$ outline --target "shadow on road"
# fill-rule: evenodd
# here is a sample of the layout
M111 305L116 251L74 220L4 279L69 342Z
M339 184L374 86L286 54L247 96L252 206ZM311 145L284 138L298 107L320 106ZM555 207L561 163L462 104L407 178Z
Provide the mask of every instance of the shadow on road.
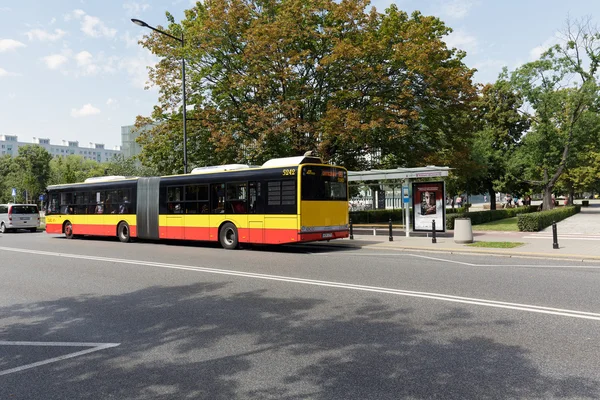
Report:
M241 243L238 250L243 251L253 251L283 253L295 253L300 254L341 251L356 250L369 245L380 243L380 241L374 241L364 240L356 241L342 240L327 242L313 242L293 244L277 245L262 245ZM144 240L136 239L135 242L175 247L179 246L188 247L195 247L213 249L223 249L218 242L208 241L174 240ZM82 236L71 240L78 241L76 240L107 242L119 242L118 238L114 237L98 236ZM53 236L52 240L68 240L63 236Z
M59 398L96 399L108 398L129 399L300 399L433 399L598 398L600 382L578 377L559 378L543 375L528 357L528 352L521 347L502 344L481 336L468 336L460 328L473 323L471 314L463 307L439 315L418 329L409 320L418 310L387 306L375 297L333 307L325 300L269 297L264 291L240 291L234 294L223 292L231 283L202 283L185 286L154 287L120 295L98 297L92 296L69 297L45 302L18 304L0 309L0 317L3 322L0 340L122 342L119 347L26 371L0 377L0 398L47 399L51 393ZM493 321L499 329L512 325L510 320ZM157 359L151 356L156 350L170 356ZM0 364L7 361L0 348Z

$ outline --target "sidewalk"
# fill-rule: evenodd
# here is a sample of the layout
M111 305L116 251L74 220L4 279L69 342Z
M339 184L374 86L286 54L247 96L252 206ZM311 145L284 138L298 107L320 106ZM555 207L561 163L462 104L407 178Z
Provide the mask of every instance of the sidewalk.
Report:
M354 240L344 240L340 242L330 242L372 249L385 249L431 251L450 253L473 254L484 254L523 257L528 257L593 261L600 262L600 204L593 204L588 207L583 207L580 213L557 223L557 228L559 249L553 249L552 226L538 232L518 232L476 231L477 226L473 226L473 234L474 242L519 242L524 244L516 248L504 249L472 247L464 244L454 243L452 230L438 235L436 244L432 243L431 234L415 233L411 232L409 238L405 237L405 232L394 227L393 242L389 242L387 229L377 229L378 236L359 234L355 231Z

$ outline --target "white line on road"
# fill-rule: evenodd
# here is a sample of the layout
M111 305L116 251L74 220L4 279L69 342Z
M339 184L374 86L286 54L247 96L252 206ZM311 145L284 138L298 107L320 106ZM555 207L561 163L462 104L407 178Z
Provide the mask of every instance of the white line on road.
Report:
M70 342L37 342L15 341L0 341L0 346L42 346L49 347L47 346L60 347L91 347L91 348L44 360L37 362L24 365L10 369L0 371L0 376L22 371L28 369L52 363L76 357L109 348L115 347L121 345L118 343L104 343Z
M566 268L579 269L600 269L600 266L588 265L546 265L524 264L479 264L460 261L414 254L402 253L401 252L395 253L363 253L365 254L345 252L344 255L366 257L373 257L375 254L377 257L388 256L392 256L400 258L404 256L427 259L443 262L456 264L475 267L506 267L529 268L555 268L562 269ZM314 253L316 255L321 256L325 253Z
M351 284L339 282L317 280L282 276L211 268L162 263L141 260L121 259L73 254L4 247L0 247L1 250L21 253L105 262L147 266L162 268L200 272L223 275L244 277L249 278L319 286L388 294L410 297L423 298L442 301L521 311L600 321L600 313L588 312L532 305L473 298L433 293Z

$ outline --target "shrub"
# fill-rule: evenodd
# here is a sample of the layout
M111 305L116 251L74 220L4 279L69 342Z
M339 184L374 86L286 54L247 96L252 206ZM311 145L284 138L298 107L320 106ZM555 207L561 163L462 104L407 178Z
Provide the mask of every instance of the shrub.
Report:
M518 216L517 224L520 231L529 232L537 232L549 226L554 222L560 221L580 212L581 206L577 205L573 206L567 206L547 211L543 211L526 214L522 214Z
M514 217L521 214L528 213L537 212L539 206L522 206L524 207L485 211L453 213L455 214L446 215L446 229L450 230L454 229L454 220L457 218L469 217L471 220L472 225L476 225L497 220Z
M378 223L385 223L389 222L390 217L394 221L399 221L402 219L403 209L396 209L394 210L377 210L355 211L349 213L349 217L352 221L353 224Z

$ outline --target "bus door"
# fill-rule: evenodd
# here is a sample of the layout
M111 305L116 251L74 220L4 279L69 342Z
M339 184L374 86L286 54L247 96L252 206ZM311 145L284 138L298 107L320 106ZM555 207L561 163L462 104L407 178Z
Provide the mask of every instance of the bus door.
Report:
M248 211L249 243L264 243L264 203L263 198L261 195L261 182L249 182Z
M220 225L226 220L225 209L225 183L215 183L210 185L210 218L209 239L213 241L219 240L218 231Z
M184 211L183 196L183 186L171 186L167 188L167 211L168 213L166 217L166 239L185 239Z

